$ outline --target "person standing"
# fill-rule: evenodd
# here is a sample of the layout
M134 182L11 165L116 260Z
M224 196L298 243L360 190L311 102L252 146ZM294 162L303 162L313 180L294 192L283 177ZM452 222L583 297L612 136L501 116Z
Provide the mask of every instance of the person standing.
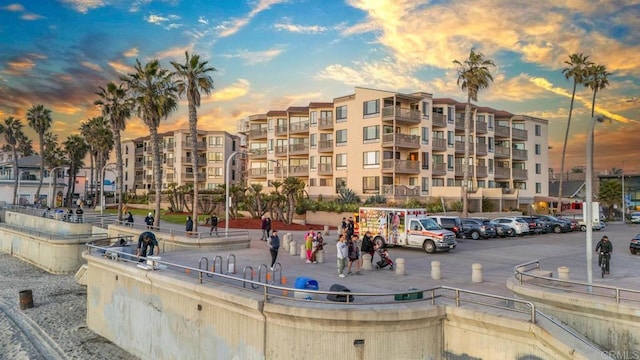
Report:
M187 218L185 226L185 231L188 233L189 233L193 231L193 228L194 224L192 219L191 216L187 216Z
M154 222L154 218L152 212L149 212L147 216L146 216L144 220L146 225L148 229L152 229L153 227Z
M344 271L346 266L348 255L348 250L346 242L345 234L340 234L338 241L336 245L337 249L337 265L338 273L340 278L345 278Z
M360 265L359 261L360 255L360 250L358 246L358 235L353 235L351 239L347 241L348 253L348 263L347 267L348 275L353 275L352 270L352 266L355 262L356 271L355 274L360 276Z
M345 234L348 226L347 221L345 217L342 218L341 227L341 233Z
M267 220L267 216L263 216L261 222L262 237L261 240L263 241L267 241L269 237L269 228L268 228L270 225Z
M274 266L276 262L280 245L280 241L277 230L273 230L269 239L268 242L271 258L272 259L270 268L273 272Z
M352 238L355 233L355 225L354 221L352 217L349 217L347 224L346 234L347 240L348 241Z
M311 258L312 263L317 263L317 252L321 250L323 250L324 240L322 235L320 231L316 233L316 236L312 251Z
M313 243L315 240L315 236L314 232L311 228L305 236L305 242L306 260L307 258L306 263L311 263L311 256L313 249Z
M134 222L134 218L132 213L129 211L127 214L127 216L126 221L128 226L132 227Z
M145 257L154 255L154 248L155 250L155 256L159 255L159 248L157 240L154 234L149 231L145 231L139 235L137 250L137 258ZM140 259L139 262L143 262L143 259Z
M213 213L209 220L210 226L211 226L210 231L210 235L211 237L214 231L216 235L217 238L218 236L218 219L216 214L214 213Z
M371 258L371 263L373 263L373 259L375 252L374 243L371 237L372 235L370 231L366 231L366 232L362 239L361 252L364 254L370 254Z
M270 236L272 227L272 222L270 217L267 217L267 239Z

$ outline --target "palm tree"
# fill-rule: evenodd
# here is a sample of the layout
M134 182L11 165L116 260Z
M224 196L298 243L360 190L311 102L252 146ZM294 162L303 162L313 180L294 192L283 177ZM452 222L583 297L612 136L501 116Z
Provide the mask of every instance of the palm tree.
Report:
M593 91L591 116L593 117L595 114L595 108L596 96L599 90L605 89L609 84L608 80L608 76L612 74L606 70L606 66L602 65L592 64L587 68L584 85L588 87Z
M588 60L589 56L581 53L576 55L575 53L569 56L569 61L564 62L569 66L562 71L567 80L573 79L573 88L568 119L564 140L561 162L558 199L557 204L557 211L559 214L562 210L562 200L564 168L565 164L566 149L567 145L575 96L576 88L578 84L583 84L586 78L586 70L592 63Z
M282 194L285 195L288 203L287 206L287 212L285 222L290 224L293 220L293 217L298 203L300 199L304 196L305 183L299 178L295 177L289 177L284 180L282 187Z
M489 67L495 67L493 60L485 59L482 53L477 52L472 48L470 51L469 57L462 62L455 60L453 62L457 67L457 72L458 76L457 83L467 94L467 101L465 109L465 118L464 122L465 134L464 160L463 169L462 199L463 203L463 216L467 218L468 212L468 192L469 170L469 147L471 114L471 100L477 101L478 94L479 90L488 88L493 79Z
M69 167L69 175L65 206L72 206L72 197L77 175L79 171L84 165L83 160L87 153L89 148L84 138L81 135L76 134L72 135L69 135L63 145L65 150Z
M18 151L20 139L24 136L22 131L23 125L19 119L18 119L11 116L4 119L4 124L0 124L0 134L4 134L5 141L10 148L13 154L14 180L14 187L13 204L17 204L19 177L20 173L18 165Z
M160 209L162 180L161 175L161 161L159 148L158 129L161 119L165 119L177 108L177 89L172 79L173 73L161 67L158 60L154 59L143 65L136 59L135 73L122 77L128 87L129 95L134 104L134 110L149 129L154 158L153 165L155 184L155 214L154 227L159 227L160 221Z
M44 171L45 167L43 155L44 151L44 135L51 127L52 122L51 111L40 104L34 105L27 111L27 117L28 125L38 134L40 147L40 177L38 187L34 198L39 201L40 193L44 177Z
M126 120L131 116L132 102L128 97L126 91L123 87L123 84L116 86L113 82L109 82L106 88L99 87L100 91L96 93L101 99L95 101L96 105L101 106L103 117L108 120L111 129L115 138L117 171L117 180L119 198L118 207L118 220L122 222L122 202L124 190L123 163L122 151L121 134L126 128Z
M192 149L191 153L192 166L194 175L193 194L193 219L198 219L198 176L199 172L197 150L198 146L197 137L197 112L196 108L200 106L201 102L201 97L200 92L204 92L207 96L210 94L214 87L213 79L207 74L216 70L215 68L207 66L208 61L200 61L199 55L195 54L189 56L188 52L185 52L185 64L180 64L176 62L170 62L176 70L176 74L178 78L176 82L178 93L181 95L185 93L188 101L189 125ZM197 232L197 221L195 221L193 230Z
M94 163L95 160L95 168L96 172L100 172L96 177L98 180L96 183L102 184L104 180L102 178L103 175L100 171L108 161L109 154L113 147L113 134L107 122L104 117L94 117L82 123L80 127L81 134L84 138L89 150L91 165L91 182L93 185ZM102 199L102 193L96 195L96 199ZM102 191L102 185L99 190ZM104 204L99 205L104 206Z
M42 155L44 164L50 170L56 169L50 176L50 177L54 183L52 194L51 193L50 207L55 207L55 199L57 180L57 168L66 164L65 154L58 144L58 137L50 131L44 134L44 149Z

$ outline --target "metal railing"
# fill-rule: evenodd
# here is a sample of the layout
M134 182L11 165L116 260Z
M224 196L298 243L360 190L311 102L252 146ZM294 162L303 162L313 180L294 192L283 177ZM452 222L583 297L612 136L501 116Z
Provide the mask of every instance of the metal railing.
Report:
M529 282L528 284L536 286L558 290L564 292L578 293L596 297L612 299L619 304L623 301L640 302L640 290L629 289L612 286L576 281L553 278L537 274L531 273L531 271L540 271L540 260L534 260L514 266L514 275L521 285L528 279L535 279L544 281ZM636 298L628 297L630 294L636 295Z
M248 230L230 230L226 233L223 228L218 230L218 237L215 233L210 236L209 226L199 225L199 227L204 227L208 230L202 231L192 231L188 232L184 230L178 230L170 228L148 226L143 223L130 223L126 221L119 221L116 219L114 223L122 226L126 226L134 229L138 229L144 231L148 230L155 231L172 236L180 236L198 239L208 238L206 239L216 238L233 237L248 236L249 234Z
M70 213L62 208L54 209L50 209L43 207L38 208L34 207L8 204L3 208L8 211L15 212L27 215L45 218L62 222L90 224L102 227L106 227L106 225L113 223L117 221L117 216L109 214L100 214L92 212L84 212L78 215L76 212Z
M0 227L12 230L30 235L44 239L55 240L71 240L78 241L84 239L88 241L97 237L104 237L104 234L94 234L90 233L78 234L71 234L65 235L52 233L49 231L41 231L37 229L6 224L7 223L0 223Z

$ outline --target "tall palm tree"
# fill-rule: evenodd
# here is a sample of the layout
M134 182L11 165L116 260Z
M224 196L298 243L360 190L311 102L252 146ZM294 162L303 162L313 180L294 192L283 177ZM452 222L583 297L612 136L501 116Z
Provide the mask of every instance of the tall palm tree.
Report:
M598 91L606 88L609 84L608 77L612 73L609 73L604 65L591 64L587 69L586 73L586 77L584 83L585 86L590 88L593 92L591 117L595 116L595 106L596 98Z
M52 122L51 111L45 108L41 103L37 105L33 105L27 112L27 117L28 125L38 134L39 140L40 150L39 154L41 159L40 164L40 177L38 187L35 196L36 201L38 201L40 197L40 193L44 177L44 173L45 167L43 155L44 151L44 135L51 127Z
M161 161L159 147L158 129L161 119L166 119L177 107L177 89L172 79L173 73L161 67L158 60L154 59L143 65L136 59L135 72L121 78L126 84L130 97L134 103L134 111L143 121L149 129L154 158L153 163L155 186L155 215L154 226L159 228L160 220L160 207L162 186L161 169Z
M49 131L44 134L44 150L42 154L44 164L49 170L54 172L50 176L53 182L53 190L51 194L50 205L52 208L56 206L55 200L57 188L57 168L66 165L66 161L64 151L59 147L57 134L56 135Z
M122 202L124 191L123 162L122 151L121 132L126 129L126 121L131 115L132 103L126 92L122 83L118 86L112 82L109 82L106 88L99 87L100 91L96 93L101 99L95 101L95 104L101 107L103 116L107 120L115 138L118 187L118 192L120 201L118 201L118 220L122 221L123 216L122 212L123 206Z
M471 100L478 101L478 92L482 89L488 88L493 79L490 71L490 67L495 67L494 61L486 59L482 53L476 52L472 47L468 58L462 61L454 60L453 62L457 67L457 83L467 94L467 101L465 109L465 118L464 122L465 138L463 173L462 195L463 209L463 216L467 218L468 212L468 194L470 146L469 142L470 138L471 108Z
M81 123L80 130L81 134L84 138L85 142L88 146L88 151L90 155L90 182L94 184L93 180L94 168L96 173L101 172L96 176L97 180L95 183L102 184L103 182L101 170L108 160L109 153L113 147L113 135L105 118L100 116L88 119L87 121ZM96 195L96 205L102 197L102 193ZM102 191L102 185L99 190ZM99 205L104 206L104 204Z
M23 136L23 125L19 119L18 119L11 116L4 119L4 123L0 125L0 134L4 134L5 141L10 148L13 154L14 180L14 187L13 204L17 204L19 177L20 173L18 165L18 154L19 142Z
M573 88L568 119L564 140L561 161L560 175L557 206L557 213L561 213L562 209L563 181L566 150L570 128L575 96L576 88L578 84L583 84L586 78L586 73L587 69L592 63L588 60L589 56L581 53L576 55L575 53L569 56L569 61L565 61L565 64L570 66L562 70L566 80L573 79Z
M200 61L200 56L196 54L189 56L189 52L185 52L185 63L181 64L176 62L170 62L176 70L177 79L176 84L178 92L181 95L185 93L188 101L189 124L191 143L191 156L194 179L193 188L193 209L194 229L197 233L198 205L198 176L199 172L197 150L198 146L197 137L197 112L196 108L200 106L201 102L201 97L200 92L204 92L208 96L214 88L214 82L208 74L209 73L217 70L207 65L209 61Z
M63 145L66 154L69 167L69 175L65 206L72 206L72 198L77 175L80 169L84 166L83 161L89 149L87 144L82 136L77 134L69 135Z

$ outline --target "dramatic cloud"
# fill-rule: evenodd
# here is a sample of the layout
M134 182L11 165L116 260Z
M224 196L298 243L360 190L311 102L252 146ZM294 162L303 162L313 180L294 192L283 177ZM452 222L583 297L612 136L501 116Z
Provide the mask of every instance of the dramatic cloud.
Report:
M17 76L22 75L31 70L36 64L31 58L27 57L21 58L15 58L11 60L7 63L5 69L2 71L7 74Z
M135 71L134 67L124 63L116 61L109 61L108 63L111 68L115 70L117 72L123 75L129 74L130 73L134 73Z
M128 57L137 57L139 53L139 52L138 48L133 48L126 50L123 54L123 56Z
M255 16L264 11L269 9L271 6L287 2L287 0L258 0L255 6L245 17L224 22L215 28L219 31L220 37L227 37L233 35L249 23Z
M238 79L236 82L228 86L214 91L207 102L211 101L216 102L226 102L231 101L244 96L249 92L250 88L250 82L245 79Z

